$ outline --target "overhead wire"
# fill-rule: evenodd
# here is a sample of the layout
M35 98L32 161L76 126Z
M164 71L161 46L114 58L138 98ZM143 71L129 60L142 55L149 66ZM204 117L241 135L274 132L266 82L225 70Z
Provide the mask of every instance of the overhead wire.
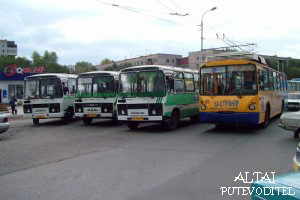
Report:
M163 7L171 13L158 12L156 9L155 11L147 9L121 5L117 4L110 3L106 1L102 0L94 0L114 7L115 7L126 10L127 11L146 16L157 19L164 22L172 24L180 25L179 23L168 19L166 19L152 14L154 13L158 13L166 15L176 15L178 16L185 21L190 23L191 24L196 26L198 24L198 20L192 16L188 13L184 14L176 13L174 13L172 9L171 9L159 0L156 1ZM233 39L229 39L229 40L232 44L223 40L221 40L220 36L218 39L218 36L216 41L220 40L224 43L228 45L230 46L228 47L236 46L240 46L234 43L237 43L242 44L242 43L238 41ZM213 34L217 34L215 28L211 26L205 24L202 26L205 26L209 31L215 33ZM176 8L182 12L183 13L185 13L183 9L173 0L171 0L172 4L174 4ZM277 52L273 50L267 49L267 50L275 52ZM151 14L146 13L151 11ZM256 46L258 48L262 48L257 46ZM239 48L242 50L244 49ZM245 43L248 44L250 43Z

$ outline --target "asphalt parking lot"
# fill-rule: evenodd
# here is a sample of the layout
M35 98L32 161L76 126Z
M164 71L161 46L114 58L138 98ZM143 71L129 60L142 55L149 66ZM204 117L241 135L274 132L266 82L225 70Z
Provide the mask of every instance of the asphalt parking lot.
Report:
M202 124L193 124L188 120L181 120L179 128L170 132L166 131L158 124L145 124L135 131L129 130L125 124L114 123L109 120L98 120L90 126L85 126L79 119L67 125L61 120L44 120L37 127L33 125L31 119L10 119L11 128L8 132L0 136L0 187L1 199L26 199L30 200L41 199L106 199L122 199L139 200L162 199L172 200L193 199L251 199L247 196L222 194L220 187L246 187L251 185L238 181L234 181L239 174L247 172L251 173L255 172L268 173L273 172L277 175L293 171L292 161L299 139L293 139L293 134L278 127L278 119L274 119L266 130L253 127L232 127L217 129L214 125Z

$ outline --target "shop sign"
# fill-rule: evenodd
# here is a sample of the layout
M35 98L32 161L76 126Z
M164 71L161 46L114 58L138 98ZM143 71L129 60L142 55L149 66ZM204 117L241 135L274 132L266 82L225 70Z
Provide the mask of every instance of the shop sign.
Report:
M7 66L4 70L4 72L5 76L10 77L15 75L16 74L20 74L37 73L44 73L45 70L44 67L40 66L38 66L31 68L25 68L19 67L15 64L14 64Z

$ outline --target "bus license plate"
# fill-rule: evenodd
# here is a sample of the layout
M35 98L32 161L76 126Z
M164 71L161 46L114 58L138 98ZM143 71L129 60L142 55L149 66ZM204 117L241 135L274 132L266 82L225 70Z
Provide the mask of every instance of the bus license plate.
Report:
M41 119L45 118L45 116L43 115L36 115L36 118Z
M135 121L140 121L144 119L143 117L132 117L132 120Z
M94 114L87 114L87 117L96 117L98 115Z

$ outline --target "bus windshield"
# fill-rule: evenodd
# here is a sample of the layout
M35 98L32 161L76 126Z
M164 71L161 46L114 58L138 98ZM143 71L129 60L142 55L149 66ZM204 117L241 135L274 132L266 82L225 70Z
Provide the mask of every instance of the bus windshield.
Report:
M114 97L116 94L116 84L114 78L115 77L109 76L95 76L93 79L93 97L104 97L102 98L109 97Z
M119 90L120 94L118 95L125 97L137 97L135 96L142 97L161 97L166 95L164 76L163 72L161 71L141 71L139 72L134 72L122 73L121 76L121 81Z
M38 99L40 95L38 94L40 94L39 85L39 80L37 79L29 79L31 80L26 80L25 83L25 90L24 99Z
M62 94L61 85L60 79L56 78L47 78L43 79L34 79L26 80L25 83L25 99L29 99L48 98L62 98Z
M257 89L255 67L254 65L235 65L231 66L223 66L209 67L205 67L201 69L201 94L204 95L253 95L257 93Z
M41 98L62 98L62 92L61 83L60 79L56 78L49 78L45 79L41 79L40 82L41 94Z
M92 97L92 77L81 77L77 79L79 80L78 81L76 97L83 97L87 98Z

